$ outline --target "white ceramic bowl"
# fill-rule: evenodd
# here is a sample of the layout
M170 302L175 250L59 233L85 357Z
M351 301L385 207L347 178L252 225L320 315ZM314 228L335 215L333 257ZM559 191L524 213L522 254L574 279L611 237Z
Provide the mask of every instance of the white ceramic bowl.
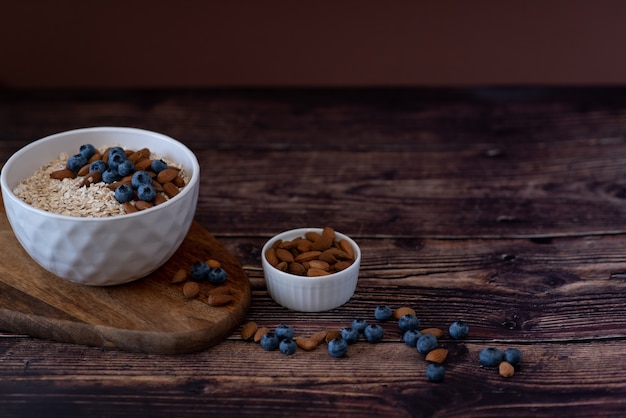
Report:
M294 275L280 270L272 266L267 260L265 255L270 247L278 240L289 241L299 237L304 237L305 233L313 231L321 234L322 228L303 228L286 231L275 236L266 243L262 250L262 262L267 288L270 295L277 303L289 309L302 312L319 312L334 309L346 303L353 296L358 280L361 257L361 251L357 244L349 237L339 232L335 232L337 239L345 239L350 243L354 251L355 259L351 266L344 270L324 276L312 277Z
M49 136L31 143L18 151L4 163L0 176L0 182L4 204L9 222L18 240L30 256L46 270L66 280L89 285L114 285L129 282L145 276L158 268L173 255L183 241L194 218L199 189L199 165L196 157L186 146L168 136L140 129L115 127L98 127L68 131ZM77 152L80 146L88 143L98 148L114 145L136 149L147 148L173 162L181 163L190 179L189 184L174 198L150 209L130 214L103 218L91 218L60 215L35 208L15 196L13 189L42 166L57 158L62 152L71 155Z

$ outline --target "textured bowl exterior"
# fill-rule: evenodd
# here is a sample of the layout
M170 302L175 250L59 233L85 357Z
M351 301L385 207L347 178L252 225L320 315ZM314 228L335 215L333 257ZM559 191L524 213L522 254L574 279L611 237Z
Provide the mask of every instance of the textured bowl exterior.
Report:
M262 250L262 263L268 292L275 302L289 309L302 312L319 312L334 309L348 302L354 293L358 280L361 257L361 251L357 244L350 238L342 233L336 232L337 239L346 239L354 249L355 257L354 263L348 269L325 276L313 277L298 276L281 271L270 265L265 256L268 249L278 240L288 241L298 237L302 237L309 231L321 233L322 228L301 228L284 232L275 236L266 243Z
M0 175L3 199L8 220L19 242L33 259L48 271L64 279L82 284L103 286L126 283L143 277L155 270L171 257L184 240L194 218L199 190L199 165L195 156L186 146L167 136L140 129L112 127L99 127L74 130L52 135L31 143L15 153L5 164ZM97 148L114 145L137 149L146 147L172 161L182 164L191 179L189 183L175 198L151 209L131 214L104 218L89 218L58 215L35 208L15 196L12 191L21 181L29 177L43 165L58 157L61 152L70 154L84 143L91 143Z

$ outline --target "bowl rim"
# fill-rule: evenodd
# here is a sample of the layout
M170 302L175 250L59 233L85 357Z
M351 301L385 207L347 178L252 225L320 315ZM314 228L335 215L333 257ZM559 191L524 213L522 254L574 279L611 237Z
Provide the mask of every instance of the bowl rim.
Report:
M188 194L194 193L194 188L199 183L200 169L198 159L191 149L181 142L165 134L141 128L109 126L100 126L96 127L81 128L63 131L40 138L31 142L19 149L10 156L0 168L0 185L5 203L7 197L24 210L55 219L78 222L111 222L121 218L128 219L139 216L149 212L155 214L182 199ZM178 195L159 205L153 207L148 211L141 211L117 216L99 217L86 217L65 215L43 210L29 204L20 199L14 194L12 189L8 186L7 173L11 168L22 156L43 143L51 141L59 137L83 133L92 133L94 132L109 132L145 134L158 138L163 141L171 143L181 149L183 153L187 154L191 162L191 169L192 175L189 182Z
M352 272L357 268L360 272L361 250L357 243L349 236L339 231L335 230L336 238L345 239L350 243L355 253L355 257L353 262L349 267L342 271L323 276L312 276L314 277L296 275L280 270L270 264L267 260L265 255L270 246L279 239L283 237L291 236L295 237L302 236L307 232L316 232L321 233L324 228L312 227L306 227L287 230L275 235L267 241L262 248L261 256L263 265L271 268L273 273L292 281L295 283L304 282L308 284L321 284L328 281L346 279L350 278ZM267 276L264 278L267 280Z

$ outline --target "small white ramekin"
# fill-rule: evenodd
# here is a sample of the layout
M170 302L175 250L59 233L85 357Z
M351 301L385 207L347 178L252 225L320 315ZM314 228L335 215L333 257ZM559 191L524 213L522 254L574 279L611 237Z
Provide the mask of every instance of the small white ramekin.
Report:
M358 280L361 257L361 251L357 244L349 237L336 231L336 239L345 239L352 246L355 258L351 266L344 270L324 276L312 277L294 275L280 270L272 266L266 259L267 250L278 240L289 241L299 237L304 237L307 232L316 232L321 234L322 228L301 228L286 231L275 236L266 243L262 250L262 263L268 292L275 302L289 309L302 312L319 312L334 309L346 303L353 296Z

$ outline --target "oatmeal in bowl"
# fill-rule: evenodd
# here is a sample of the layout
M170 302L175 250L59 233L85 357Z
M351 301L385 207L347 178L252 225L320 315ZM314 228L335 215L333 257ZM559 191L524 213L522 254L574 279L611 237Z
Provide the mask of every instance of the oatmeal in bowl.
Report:
M5 164L0 175L2 194L7 216L17 239L31 257L47 270L63 279L90 285L111 285L124 283L143 277L156 269L171 257L184 239L193 221L199 190L199 165L196 157L185 145L165 135L135 128L99 127L74 130L52 135L34 142L17 151ZM109 151L114 148L123 151L124 155L118 154L121 160L131 160L132 169L111 178L109 162ZM93 147L95 157L75 158L82 150L83 146ZM97 160L108 166L90 171L92 163L98 166ZM143 179L143 183L133 182L135 176ZM144 154L140 159L132 154L140 152ZM163 182L158 182L160 172Z

